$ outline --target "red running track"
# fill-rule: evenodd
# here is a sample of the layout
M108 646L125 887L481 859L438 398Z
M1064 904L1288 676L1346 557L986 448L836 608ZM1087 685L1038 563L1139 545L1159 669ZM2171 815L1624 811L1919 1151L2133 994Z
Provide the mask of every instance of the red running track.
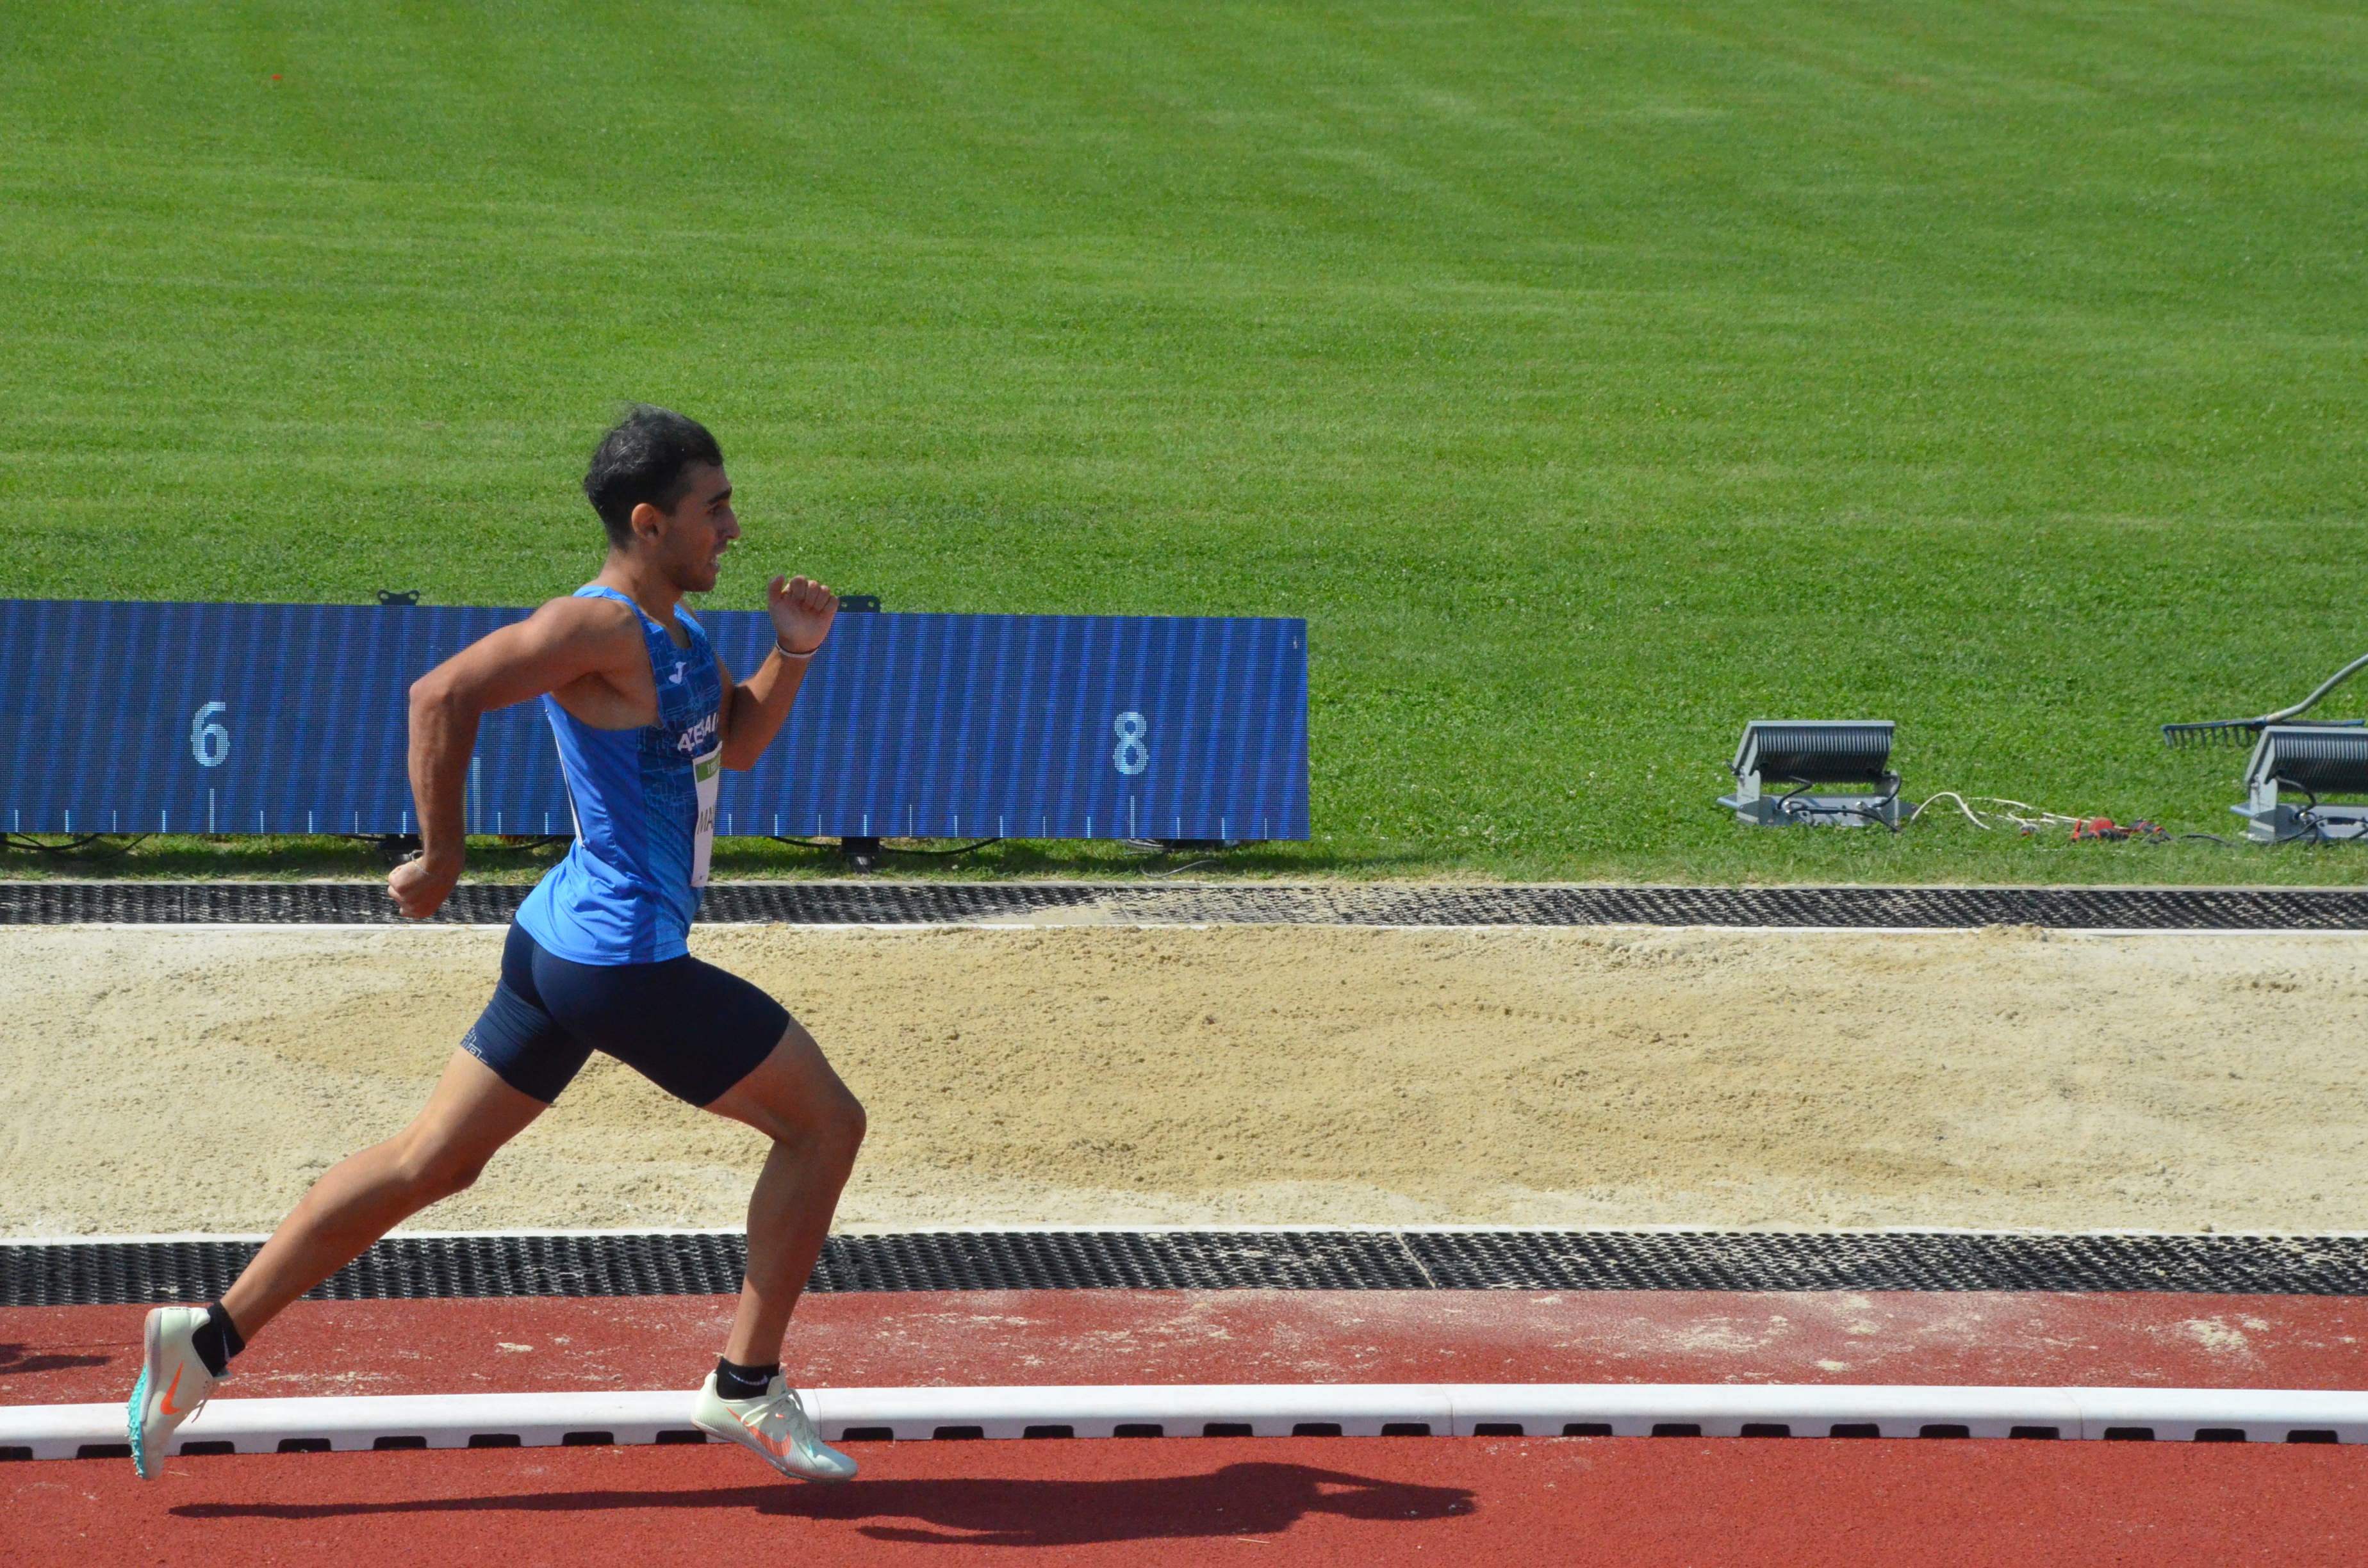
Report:
M2147 1294L1076 1290L833 1294L807 1297L791 1335L791 1372L804 1385L973 1385L992 1383L1519 1381L1792 1382L2368 1388L2368 1299ZM733 1308L727 1296L300 1302L239 1359L234 1396L691 1387L712 1364ZM67 1403L120 1398L136 1373L141 1307L0 1309L0 1403Z
M866 1475L837 1490L770 1481L751 1457L721 1448L495 1450L176 1459L154 1485L132 1481L128 1461L53 1461L7 1467L0 1524L11 1563L194 1565L388 1562L466 1567L691 1562L891 1564L974 1561L946 1547L1009 1548L999 1559L1087 1564L1539 1562L1789 1568L2272 1563L2305 1568L2361 1562L2368 1494L2359 1449L2272 1446L1811 1440L1288 1438L856 1445Z
M160 1483L141 1485L122 1460L0 1466L0 1562L47 1565L335 1562L575 1563L792 1554L799 1564L946 1560L946 1546L993 1547L1059 1563L1196 1563L1286 1547L1293 1562L1534 1562L1620 1564L2361 1563L2368 1558L2368 1448L1839 1440L1307 1439L858 1444L866 1476L836 1492L772 1482L750 1457L717 1447L176 1458ZM1151 1381L1837 1381L2368 1387L2368 1303L2345 1299L2111 1295L1078 1291L814 1296L802 1307L791 1344L801 1381L833 1384ZM302 1303L242 1358L233 1395L689 1386L708 1366L731 1307L722 1297ZM0 1310L0 1399L11 1403L120 1399L136 1369L137 1307Z

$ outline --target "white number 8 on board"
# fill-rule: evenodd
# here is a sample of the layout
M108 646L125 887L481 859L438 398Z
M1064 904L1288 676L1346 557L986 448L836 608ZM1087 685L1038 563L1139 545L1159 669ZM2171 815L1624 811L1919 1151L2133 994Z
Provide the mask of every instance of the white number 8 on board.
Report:
M1144 771L1149 762L1149 752L1143 741L1148 731L1147 722L1140 712L1129 711L1117 715L1112 727L1119 743L1112 755L1113 765L1120 774L1132 777Z
M208 702L198 710L193 718L190 732L190 742L193 756L199 766L210 768L221 766L227 758L230 749L230 738L227 729L222 724L209 722L214 714L226 712L227 703L218 700Z

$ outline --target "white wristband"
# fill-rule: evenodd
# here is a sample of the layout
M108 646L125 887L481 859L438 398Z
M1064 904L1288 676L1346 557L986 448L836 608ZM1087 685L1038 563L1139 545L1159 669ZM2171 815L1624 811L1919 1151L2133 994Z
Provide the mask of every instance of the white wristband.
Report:
M801 653L789 650L777 637L775 653L787 659L801 661L809 661L819 650L819 646Z

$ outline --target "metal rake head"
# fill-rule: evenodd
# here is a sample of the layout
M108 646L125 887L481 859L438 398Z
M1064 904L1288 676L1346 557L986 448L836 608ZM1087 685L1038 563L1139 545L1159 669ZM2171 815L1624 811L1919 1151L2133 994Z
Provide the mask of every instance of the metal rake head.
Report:
M2160 726L2166 744L2173 747L2224 745L2250 745L2267 723L2264 719L2183 723L2167 723Z
M2357 729L2368 725L2368 719L2327 721L2270 716L2245 720L2161 725L2166 743L2175 747L2214 744L2250 745L2265 729L2274 724L2292 728Z

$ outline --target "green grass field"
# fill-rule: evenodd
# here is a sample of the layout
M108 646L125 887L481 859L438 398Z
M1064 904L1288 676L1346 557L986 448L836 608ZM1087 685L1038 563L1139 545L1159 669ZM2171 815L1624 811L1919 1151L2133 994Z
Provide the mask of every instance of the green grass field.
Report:
M2242 752L2169 752L2152 726L2278 707L2368 645L2360 590L2368 411L2368 12L2343 3L1738 0L1735 3L942 4L0 4L0 494L15 522L0 596L356 601L388 585L444 603L525 604L572 588L594 569L598 529L574 488L592 439L625 399L673 403L712 423L729 453L749 535L717 601L746 607L773 568L805 570L905 610L1302 614L1312 622L1315 841L1234 858L1260 873L1708 880L2368 881L2368 848L2078 846L1928 821L1906 835L1745 831L1712 806L1745 718L1890 716L1911 797L1945 788L2227 834ZM173 842L115 865L159 871L359 869L344 846ZM1019 846L980 858L984 870L1122 869L1107 851ZM814 856L745 846L723 858L736 870L816 868Z

